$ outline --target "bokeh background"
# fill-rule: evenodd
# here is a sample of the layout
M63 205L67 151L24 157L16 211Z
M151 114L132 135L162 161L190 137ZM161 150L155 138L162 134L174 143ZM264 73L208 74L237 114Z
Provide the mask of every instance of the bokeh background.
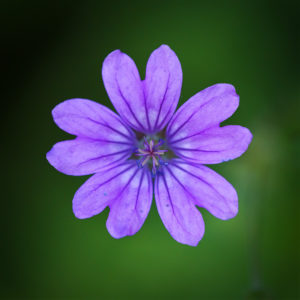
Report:
M1 58L2 88L1 140L2 190L1 288L0 296L4 298L151 299L296 299L299 295L299 194L296 168L299 161L299 77L296 45L299 8L296 1L173 1L2 1L0 5L2 54ZM154 202L143 228L134 236L118 240L111 238L105 227L108 210L90 219L78 220L72 215L72 195L87 178L61 175L47 163L45 155L54 143L71 137L56 127L51 116L51 109L61 101L75 97L92 99L112 108L101 79L101 63L112 50L121 49L134 59L143 77L148 55L162 43L167 44L177 53L182 65L184 77L180 105L197 92L212 84L223 82L232 83L240 95L240 108L225 124L239 124L249 128L254 137L249 149L241 158L211 167L230 181L238 191L240 208L238 216L230 221L220 221L202 209L206 225L206 233L197 248L175 243L160 221Z

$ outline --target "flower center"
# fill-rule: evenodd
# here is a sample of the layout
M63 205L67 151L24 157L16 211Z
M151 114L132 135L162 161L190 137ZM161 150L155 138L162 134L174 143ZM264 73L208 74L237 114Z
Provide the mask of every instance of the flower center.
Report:
M138 148L137 152L136 153L137 156L141 156L141 159L137 161L138 165L140 168L144 167L147 163L151 164L151 160L152 160L152 175L155 176L160 167L167 164L167 163L162 160L161 156L165 154L168 150L160 150L159 147L165 142L161 139L159 140L157 144L156 145L152 139L148 142L148 141L145 136L144 138L144 145L143 143L144 148Z

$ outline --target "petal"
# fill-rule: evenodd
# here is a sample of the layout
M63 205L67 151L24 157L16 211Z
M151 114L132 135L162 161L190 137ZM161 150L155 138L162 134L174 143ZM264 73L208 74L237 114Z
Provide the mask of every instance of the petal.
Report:
M148 127L146 115L146 110L143 87L138 70L133 60L128 56L119 50L115 50L107 56L103 63L102 72L102 76L105 88L110 99L115 108L125 122L134 129L141 132L147 132L147 127Z
M116 143L122 143L132 144L134 138L134 134L122 121L120 117L104 106L91 100L81 99L70 99L72 100L67 100L57 105L52 112L55 123L63 130L69 133L77 136L100 140L103 141L110 141Z
M130 235L134 235L142 226L149 212L151 206L153 195L153 186L150 171L146 167L141 169L137 168L137 164L134 162L135 167L132 173L128 173L124 176L120 178L122 186L122 191L116 200L110 204L110 213L106 225L109 232L114 238L121 238Z
M144 84L145 90L146 103L150 126L149 131L154 133L163 129L171 118L177 106L180 95L182 83L182 71L180 62L175 53L166 45L162 45L152 53L148 61L146 71L146 76Z
M178 183L185 192L187 198L190 198L193 203L208 210L212 214L216 217L224 220L232 218L238 213L238 199L237 194L232 185L221 176L209 168L199 164L195 165L191 164L180 159L174 159L168 164L168 169L173 177L177 179Z
M107 170L97 173L84 183L76 193L73 200L73 210L76 217L81 219L88 218L100 213L108 206L110 207L110 213L107 222L107 228L113 237L118 238L128 235L133 235L138 231L144 222L148 214L151 205L152 197L152 183L150 173L147 168L139 169L135 161L127 161Z
M103 63L102 74L104 85L112 103L118 112L127 124L136 130L148 134L157 132L163 129L175 111L180 95L182 80L182 72L180 63L175 53L167 45L162 45L152 53L148 61L146 71L146 78L144 82L141 81L138 70L134 62L130 57L118 50L114 51L107 56Z
M239 103L239 98L233 86L228 84L216 84L198 93L188 100L175 114L171 120L167 128L167 136L169 143L173 143L201 133L208 128L214 127L231 116L237 108Z
M185 139L173 142L170 146L176 155L187 160L197 163L206 164L213 164L234 159L242 155L247 149L252 139L252 134L247 128L235 125L230 125L228 126L210 128L197 135L192 136Z
M129 158L132 154L133 150L133 146L126 144L113 143L105 142L83 138L75 138L77 139L60 142L54 145L52 149L47 154L47 159L51 165L59 171L65 174L79 176L92 174L100 171L101 169L106 168Z
M203 236L204 232L204 222L201 214L195 206L193 199L174 175L169 166L165 166L161 172L157 174L155 182L155 196L157 208L160 216L166 228L174 239L181 243L196 246Z

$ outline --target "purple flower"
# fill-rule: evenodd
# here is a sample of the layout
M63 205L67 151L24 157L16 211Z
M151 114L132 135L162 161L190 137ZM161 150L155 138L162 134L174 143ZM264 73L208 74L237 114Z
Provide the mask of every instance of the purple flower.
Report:
M203 207L216 217L225 220L234 217L238 211L238 199L236 191L228 181L202 164L214 164L237 158L245 152L252 139L250 131L246 128L235 125L220 127L220 123L230 117L239 106L239 98L231 84L216 84L198 93L191 98L174 114L180 95L182 80L182 72L180 63L175 53L167 45L162 45L152 53L147 63L145 80L141 80L136 65L130 57L118 50L114 51L107 56L103 64L102 75L105 87L110 99L120 116L98 103L83 99L66 100L55 107L52 112L54 120L61 129L77 137L75 139L56 143L46 156L50 164L62 173L76 176L94 174L80 188L76 193L73 200L73 210L76 217L80 219L89 218L100 213L108 206L110 210L106 228L115 239L135 234L142 226L149 212L153 196L153 183L156 203L159 214L166 228L175 240L181 243L196 246L204 234L204 222L200 213L196 206Z

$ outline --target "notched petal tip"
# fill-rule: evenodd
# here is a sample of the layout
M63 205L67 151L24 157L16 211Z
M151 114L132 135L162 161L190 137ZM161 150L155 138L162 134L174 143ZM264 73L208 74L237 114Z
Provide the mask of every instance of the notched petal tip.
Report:
M240 154L242 155L248 148L252 141L253 137L252 133L251 132L248 128L241 126L239 126L241 134L240 137L242 146L244 151ZM238 126L237 124L236 126Z
M248 145L249 146L252 141L253 137L253 135L249 129L245 127L243 127L245 130L245 134L246 138L245 141Z
M164 47L169 48L171 47L166 44L162 44L157 48L163 48Z
M115 59L122 54L124 54L121 50L117 49L113 51L108 54L104 60L102 64L102 73L104 69L103 66L104 66L108 63L114 63Z
M243 155L247 150L249 146L252 141L253 136L249 129L245 127L237 125L227 125L229 126L221 127L221 129L226 127L235 128L235 135L234 137L236 141L234 145L232 145L232 149L237 149L240 151L236 152L236 155L232 155L229 160L237 158Z
M54 145L46 154L46 158L49 164L56 169L59 170L57 167L57 159L55 154L54 153L55 149L54 151Z
M231 212L226 215L228 216L224 216L223 218L219 218L222 220L228 220L232 219L236 217L238 213L238 203L234 208L233 206Z
M66 109L67 105L74 104L81 102L90 102L91 100L86 99L72 98L63 101L58 104L52 109L51 113L54 120L55 121L61 117L65 115L68 110Z
M231 200L233 201L230 203L228 203L228 205L225 212L225 209L222 214L217 215L219 216L214 216L221 220L225 220L224 221L232 219L236 217L238 213L238 196L236 192L236 198Z
M198 245L203 238L205 231L205 227L203 219L202 222L203 220L202 229L201 227L202 231L200 233L198 228L196 235L191 232L186 231L184 234L180 234L180 232L182 231L181 224L176 230L174 227L172 232L168 227L167 229L174 240L181 244L190 246L194 247L198 246ZM164 222L165 226L166 228L167 226Z
M216 90L219 95L224 94L230 94L234 95L239 96L236 90L235 86L229 83L217 83L213 85L207 88L210 89L213 91Z
M229 91L231 89L235 94L236 92L235 86L229 83L218 83L212 86L223 86L223 88Z
M195 247L197 247L202 239L203 239L205 231L204 224L204 220L203 223L203 230L200 234L193 236L181 238L179 238L171 234L172 237L178 242L184 245Z
M204 235L203 233L203 236L199 239L196 240L192 242L184 243L185 244L189 246L196 247L197 247L200 242L202 239Z
M136 229L130 227L131 225L129 220L127 224L116 223L112 224L111 223L110 219L108 219L107 218L106 225L107 230L112 237L116 239L120 239L125 237L127 236L131 236L135 235L140 228Z
M119 49L117 49L109 53L106 57L107 58L112 56L115 55L122 53L123 52Z
M239 94L238 94L234 85L227 83L217 83L207 88L207 89L216 94L212 97L225 97L232 96L235 98L231 99L237 101L238 104L239 102ZM205 88L204 92L206 90Z
M174 51L170 48L171 47L165 44L163 44L159 46L156 50L168 51L172 51L174 54Z
M64 168L64 158L60 155L59 154L57 150L57 145L63 142L60 142L56 144L46 153L46 158L49 164L58 171L64 174L69 175L75 175L71 173L73 172L67 172L69 171Z
M55 106L52 110L52 116L54 121L58 127L64 131L74 135L78 135L75 131L74 133L72 128L75 124L74 123L72 127L72 121L74 118L81 117L81 118L88 117L93 118L94 112L91 113L89 108L92 107L96 110L103 109L107 110L107 108L102 105L98 103L88 99L78 98L72 98L61 102ZM85 114L89 111L89 115Z
M79 209L73 206L73 212L74 216L78 219L85 219L93 217L94 216L87 215Z
M52 116L53 119L56 124L56 120L60 117L61 113L61 111L60 113L62 107L65 103L65 102L70 100L66 100L58 104L53 108L51 112Z

